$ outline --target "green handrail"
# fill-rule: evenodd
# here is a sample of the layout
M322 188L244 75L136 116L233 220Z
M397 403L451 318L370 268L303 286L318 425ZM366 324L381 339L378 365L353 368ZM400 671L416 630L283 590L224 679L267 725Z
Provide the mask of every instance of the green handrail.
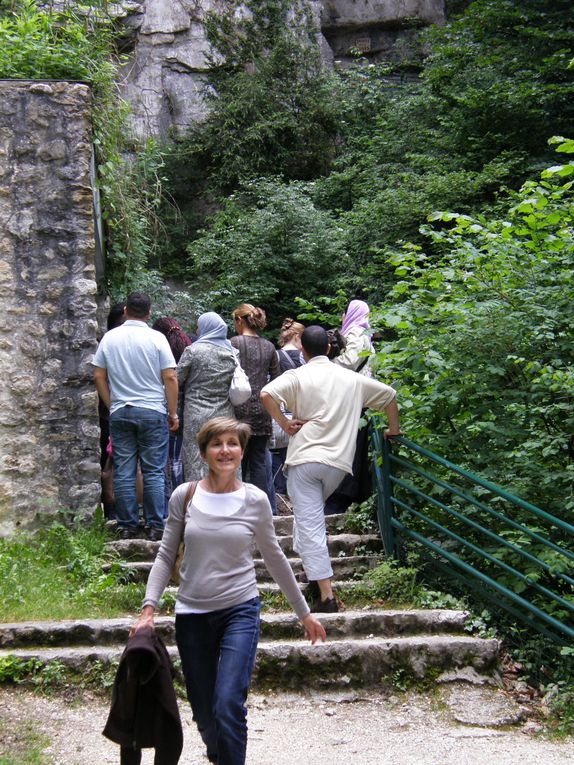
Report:
M403 541L408 538L426 550L442 572L447 566L458 578L463 577L472 588L497 593L495 603L559 643L571 641L574 635L574 526L403 437L384 438L382 429L371 419L374 476L378 500L378 519L385 552L388 557L400 557ZM451 482L453 476L460 482L461 478L472 487L479 486L500 502L529 519L535 517L538 528L532 529L524 522L490 506L484 497L480 499ZM403 456L408 451L418 460L433 464L449 475L446 479ZM522 539L505 539L505 526ZM441 492L441 500L430 494L422 485ZM448 496L456 502L456 509L450 505ZM560 540L550 538L550 534L560 534ZM401 457L394 453L398 447L402 451ZM411 475L412 481L407 480L403 474Z

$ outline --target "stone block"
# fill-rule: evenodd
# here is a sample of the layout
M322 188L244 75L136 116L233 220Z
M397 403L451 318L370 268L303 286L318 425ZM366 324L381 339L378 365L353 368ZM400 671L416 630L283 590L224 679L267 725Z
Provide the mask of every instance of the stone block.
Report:
M27 397L34 391L35 385L35 379L31 375L19 372L13 372L8 377L8 385L9 389L14 395Z
M62 140L54 140L41 147L38 151L38 157L44 161L49 161L64 160L67 158L68 150L66 143Z
M37 82L39 83L34 83L29 86L30 93L50 95L54 94L54 89L52 85L45 83Z

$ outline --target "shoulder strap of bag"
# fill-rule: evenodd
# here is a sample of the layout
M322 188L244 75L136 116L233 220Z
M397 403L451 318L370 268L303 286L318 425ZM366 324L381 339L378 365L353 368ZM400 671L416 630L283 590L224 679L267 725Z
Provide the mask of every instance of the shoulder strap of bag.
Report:
M180 569L182 560L184 556L185 545L184 541L185 523L183 524L182 534L171 574L171 579L178 587L180 583ZM189 482L184 501L184 513L195 492L198 481Z
M357 373L361 371L368 361L370 357L365 357L358 366L355 371L357 372Z
M193 481L189 483L188 487L184 501L184 510L192 499L196 489L198 481Z
M285 357L292 368L296 368L296 364L288 353L282 349L281 348L278 352L278 353L282 353L284 357Z

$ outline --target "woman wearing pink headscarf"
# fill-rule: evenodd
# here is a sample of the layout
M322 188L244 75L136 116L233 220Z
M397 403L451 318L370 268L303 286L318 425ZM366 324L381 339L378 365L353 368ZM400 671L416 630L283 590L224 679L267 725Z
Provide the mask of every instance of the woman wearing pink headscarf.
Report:
M368 304L361 300L352 300L344 314L341 332L346 341L346 347L332 362L366 376L371 376L370 357L364 353L374 351L371 339L372 332L368 318L370 311ZM372 481L369 468L368 449L368 427L359 428L356 443L356 449L351 474L346 475L339 487L326 501L324 511L326 515L344 512L352 502L364 502L372 494Z
M346 347L332 362L370 377L371 373L369 363L369 356L365 356L364 353L373 351L371 339L372 332L368 318L370 311L368 304L361 300L352 300L349 305L343 317L343 322L341 333L346 341Z

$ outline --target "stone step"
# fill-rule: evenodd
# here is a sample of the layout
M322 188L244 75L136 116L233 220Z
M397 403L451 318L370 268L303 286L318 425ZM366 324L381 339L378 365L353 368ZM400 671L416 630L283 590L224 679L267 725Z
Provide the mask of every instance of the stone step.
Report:
M394 673L418 679L444 671L471 669L481 674L492 674L497 668L499 646L497 640L485 640L462 634L466 614L456 611L364 611L319 615L328 635L328 642L312 646L303 639L302 629L294 615L264 615L254 677L254 685L261 688L279 688L288 689L342 687L364 687L390 684ZM10 655L27 661L33 659L43 663L57 662L80 674L97 661L105 665L119 661L133 619L125 619L8 624L0 625L0 658ZM178 659L174 642L174 620L170 617L157 617L157 627L173 658Z
M293 515L287 515L285 516L274 516L273 521L277 536L288 536L293 534ZM344 533L346 515L344 513L325 516L325 522L327 533L330 534ZM116 522L108 521L110 532L115 528ZM144 538L142 528L142 540Z
M326 529L328 534L337 534L345 532L345 526L346 514L325 515L325 521ZM273 520L277 536L285 536L292 535L293 531L293 516L275 516Z
M499 649L498 641L481 639L468 636L444 635L420 635L401 637L371 637L336 640L312 646L301 641L280 641L261 642L258 647L254 685L260 688L290 689L296 691L303 687L321 689L328 688L390 686L396 672L401 672L403 681L422 680L426 677L435 677L437 673L472 670L482 675L492 675L497 669Z
M351 534L328 535L328 547L330 556L334 557L355 555L358 550L362 553L378 553L382 551L382 540L380 535L374 534L365 535ZM161 543L142 539L132 539L130 540L119 540L108 543L107 548L115 553L118 557L125 561L153 561ZM292 557L296 555L293 549L293 539L292 535L277 536L279 544L286 556Z
M262 641L258 647L252 686L259 689L290 689L298 691L304 688L324 689L357 687L390 686L396 673L401 673L401 682L435 677L442 672L473 672L482 675L492 675L497 669L499 645L497 641L456 635L418 635L403 637L375 637L335 640L313 646L300 640ZM92 664L106 665L118 663L124 645L88 646L16 649L9 652L0 650L0 657L10 655L25 661L34 660L46 665L55 662L77 673L86 673ZM176 646L169 645L168 651L175 663L177 676L181 679Z
M389 637L424 634L463 634L467 615L464 611L435 609L431 610L416 609L376 610L362 609L318 616L326 629L330 641L351 637ZM0 625L0 648L3 652L32 646L49 648L65 646L82 645L105 646L125 642L134 619L130 616L116 619L25 622ZM293 640L302 637L302 628L296 616L291 613L264 613L261 617L261 640ZM175 641L175 617L158 616L155 620L157 630L167 645Z
M348 579L354 576L361 576L377 566L381 561L381 556L373 554L372 555L344 556L331 559L334 579ZM127 561L124 566L131 575L131 582L146 582L153 563L149 561ZM267 582L273 581L262 559L254 559L257 582ZM305 581L305 575L301 559L297 558L288 558L289 562L298 581ZM110 564L104 566L104 570L109 570Z
M331 584L334 592L342 594L346 591L351 590L360 584L359 580L351 579L345 579L341 580L333 580ZM281 591L278 585L273 581L267 581L265 582L258 582L258 590L261 595L272 594L279 594ZM306 596L310 586L308 582L298 581L297 583L300 590ZM171 584L164 590L175 598L177 595L178 590L177 586Z

